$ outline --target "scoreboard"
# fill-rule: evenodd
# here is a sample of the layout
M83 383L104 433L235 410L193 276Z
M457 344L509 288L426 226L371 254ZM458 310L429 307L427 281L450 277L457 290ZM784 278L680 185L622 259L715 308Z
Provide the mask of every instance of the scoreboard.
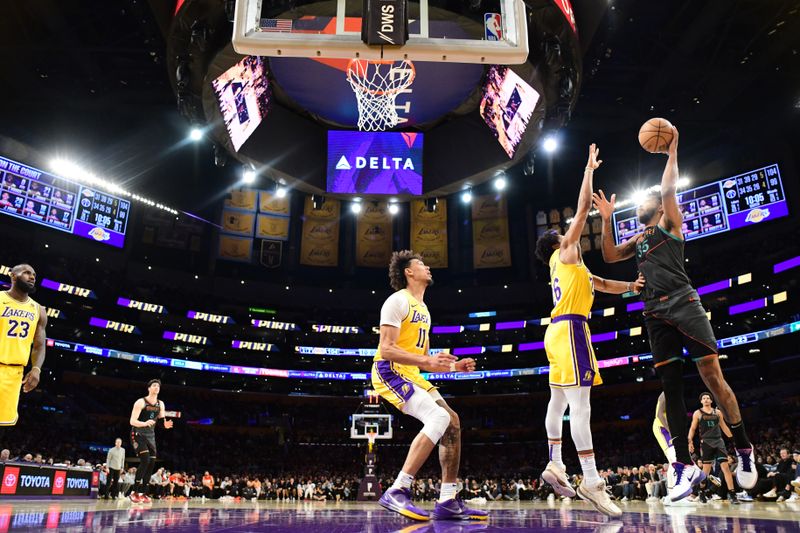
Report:
M682 233L687 241L736 229L783 217L788 216L788 209L778 165L774 164L752 171L687 190L676 195L683 217ZM636 215L637 205L614 212L613 217L613 224L616 243L619 244L638 234L643 228Z
M117 247L123 247L131 205L129 201L38 170L0 156L0 212L52 228Z

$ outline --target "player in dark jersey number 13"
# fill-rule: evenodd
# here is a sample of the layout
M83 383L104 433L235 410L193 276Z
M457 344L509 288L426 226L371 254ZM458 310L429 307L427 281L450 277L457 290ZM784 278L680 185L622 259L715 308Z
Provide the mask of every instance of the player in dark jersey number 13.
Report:
M710 322L685 271L682 219L676 192L678 177L677 149L679 136L676 128L672 127L673 138L668 148L668 159L662 177L660 190L650 194L638 207L637 215L645 230L620 245L614 245L611 224L616 195L606 198L602 190L593 196L595 206L603 219L602 251L605 262L619 262L635 256L639 271L647 281L641 294L644 305L644 316L655 367L665 394L667 414L677 460L675 464L676 483L669 496L674 502L691 494L692 488L706 477L692 462L688 447L682 362L684 348L696 363L702 379L720 405L734 438L738 458L737 481L742 488L749 489L756 485L757 477L752 446L745 432L737 399L724 377L719 362L717 345Z
M155 440L155 427L158 423L165 429L172 429L173 421L165 419L166 413L163 401L158 399L161 382L157 379L148 381L148 395L137 400L134 404L130 418L132 446L140 461L136 473L135 484L130 496L131 501L135 503L149 503L150 499L147 495L147 489L157 456L157 452Z
M722 411L713 407L713 396L708 392L704 392L700 395L701 407L693 413L691 426L689 430L688 441L690 453L695 451L693 439L695 432L699 433L701 448L701 456L704 472L708 477L715 462L719 462L726 484L727 498L734 504L738 504L732 476L728 462L728 455L722 435L724 433L728 438L732 438L732 433L725 423Z

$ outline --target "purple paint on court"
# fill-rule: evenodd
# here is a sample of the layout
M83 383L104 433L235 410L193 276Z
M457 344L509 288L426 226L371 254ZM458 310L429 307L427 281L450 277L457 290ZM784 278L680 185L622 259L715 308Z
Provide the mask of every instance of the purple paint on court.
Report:
M612 533L627 531L756 531L765 533L794 530L797 523L790 511L784 514L789 520L751 518L748 514L748 503L735 511L726 505L696 509L678 508L664 508L659 504L653 506L637 505L636 512L625 512L621 519L611 520L578 501L570 505L556 504L554 509L545 504L511 503L491 512L489 523L433 522L415 522L384 510L375 504L304 503L283 505L272 502L221 504L215 501L201 506L198 501L157 503L155 508L136 506L121 501L117 506L98 502L80 504L61 501L41 502L16 502L0 502L0 531L76 531L175 532L284 533L348 533L353 532L388 533L452 533L516 531L541 532L559 531Z

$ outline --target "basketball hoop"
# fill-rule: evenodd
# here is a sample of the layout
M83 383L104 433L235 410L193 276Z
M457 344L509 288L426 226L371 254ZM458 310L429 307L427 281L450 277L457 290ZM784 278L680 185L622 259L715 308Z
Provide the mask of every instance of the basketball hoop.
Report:
M351 59L347 67L347 79L356 95L359 113L358 128L362 131L383 131L396 126L399 122L395 104L396 98L399 94L411 85L415 77L415 67L410 60L393 61L387 60L369 60Z

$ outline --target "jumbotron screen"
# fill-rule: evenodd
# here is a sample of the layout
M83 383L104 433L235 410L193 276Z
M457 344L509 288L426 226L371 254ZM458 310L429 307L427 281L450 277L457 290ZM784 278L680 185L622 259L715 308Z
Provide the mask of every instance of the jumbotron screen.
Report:
M757 224L761 222L788 216L788 209L778 165L773 164L768 166L687 190L677 194L678 203L683 215L682 233L687 241ZM613 224L616 244L621 244L637 234L643 229L636 216L637 205L613 213Z
M350 194L399 194L422 195L422 168L423 134L411 132L371 132L349 131L328 131L327 192Z
M75 235L120 248L123 247L130 210L130 202L114 196L47 173L9 159L0 157L0 212Z

